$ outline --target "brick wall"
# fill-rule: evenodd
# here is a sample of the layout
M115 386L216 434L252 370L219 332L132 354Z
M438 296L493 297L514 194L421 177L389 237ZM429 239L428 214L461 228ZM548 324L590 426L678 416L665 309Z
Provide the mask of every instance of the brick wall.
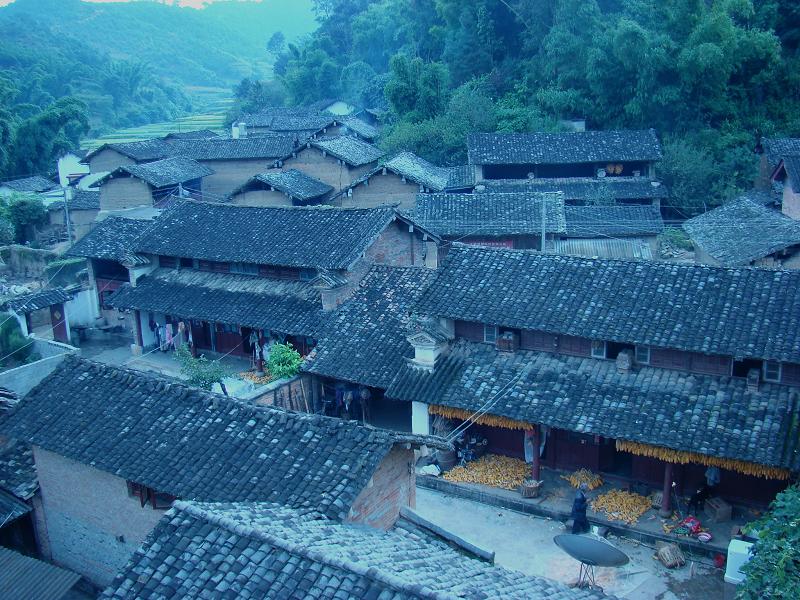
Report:
M341 206L350 207L372 207L382 205L399 203L401 209L409 209L415 207L416 195L420 192L419 185L409 182L403 182L401 177L394 173L388 171L386 175L379 173L372 176L367 184L361 184L352 189L352 195L340 197Z
M41 491L41 514L37 516L37 536L43 547L48 548L53 561L83 575L97 585L106 587L154 527L165 511L152 509L149 505L141 507L138 499L129 497L125 480L34 446L34 455Z
M72 233L76 241L79 240L89 232L94 226L99 210L70 210L70 219L72 226ZM52 226L65 227L65 214L63 210L53 210L49 212L49 221Z
M288 158L282 165L281 170L298 169L306 174L332 186L338 191L346 187L372 169L375 163L359 167L352 168L345 164L341 164L337 159L330 155L324 156L321 150L314 147L302 149L298 152L296 157Z
M796 220L800 219L800 193L794 193L788 180L784 184L784 189L782 199L782 212L791 218Z
M125 166L137 164L133 159L123 155L116 151L111 149L105 149L93 157L89 162L90 173L110 172L121 166Z
M149 185L143 181L139 179L131 177L121 177L108 180L101 185L100 190L100 210L117 210L141 206L153 206L153 196Z
M400 221L395 221L384 230L379 237L367 250L365 254L368 261L374 263L392 266L425 266L425 260L424 256L427 250L419 232L408 232L408 225Z
M232 203L239 205L264 207L265 206L271 207L280 206L292 206L292 201L287 195L282 192L277 191L257 190L253 190L238 194L232 197Z
M347 521L358 523L385 530L391 528L399 516L400 508L405 506L414 508L416 491L413 469L414 451L396 445L381 463L368 484L357 497L350 510Z
M198 161L215 172L214 174L204 177L202 183L202 190L212 200L216 199L215 196L227 196L234 190L244 184L255 175L267 171L270 167L273 161L266 159L252 159L254 160L206 161Z

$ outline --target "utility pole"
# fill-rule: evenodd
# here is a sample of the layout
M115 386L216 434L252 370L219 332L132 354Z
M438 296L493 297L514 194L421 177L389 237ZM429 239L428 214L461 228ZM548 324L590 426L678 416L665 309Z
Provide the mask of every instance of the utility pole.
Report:
M68 242L70 248L73 244L71 220L69 210L69 203L72 198L73 189L68 186L64 190L64 200L65 222L68 238Z

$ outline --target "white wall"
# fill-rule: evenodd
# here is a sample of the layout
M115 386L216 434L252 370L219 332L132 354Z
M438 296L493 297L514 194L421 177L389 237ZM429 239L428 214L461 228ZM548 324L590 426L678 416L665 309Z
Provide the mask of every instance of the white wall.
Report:
M413 401L412 404L412 433L419 435L430 435L430 422L427 404L421 402Z
M65 308L68 320L70 326L93 326L100 317L99 306L98 308L96 290L91 289L87 289L74 294L72 300L68 301Z
M70 152L58 160L58 168L59 182L62 187L66 187L69 182L68 175L83 174L88 174L90 170L88 165L80 164L80 158Z

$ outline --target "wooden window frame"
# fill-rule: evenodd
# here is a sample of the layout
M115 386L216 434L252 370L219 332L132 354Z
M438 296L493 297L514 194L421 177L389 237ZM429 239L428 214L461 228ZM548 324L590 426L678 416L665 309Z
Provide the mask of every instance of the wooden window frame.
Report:
M607 346L605 340L591 340L590 354L592 358L599 359L607 359ZM597 344L602 344L602 356L595 352Z
M782 374L782 364L778 361L774 361L764 360L762 367L762 377L765 382L776 383L780 383ZM769 368L774 365L778 366L777 367L777 378L768 378L768 372Z
M650 365L650 347L645 345L640 345L636 344L635 347L635 362L639 364L646 365ZM642 352L646 353L646 358L643 357Z
M495 344L499 335L499 329L497 326L484 324L483 329L483 339L484 343L488 343ZM487 333L491 331L492 332L491 336L487 336Z

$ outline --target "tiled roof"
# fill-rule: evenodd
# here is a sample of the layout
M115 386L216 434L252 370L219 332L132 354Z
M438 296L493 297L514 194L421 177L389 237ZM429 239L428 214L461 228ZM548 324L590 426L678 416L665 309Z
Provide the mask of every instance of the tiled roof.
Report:
M345 135L336 137L318 139L311 142L311 145L352 166L360 166L375 162L384 155L383 151L377 147L364 141L354 137Z
M616 238L568 238L566 239L558 239L553 241L553 249L556 254L563 254L587 257L622 259L630 259L653 260L652 248L646 240L639 238L620 239Z
M447 190L470 188L475 185L474 168L472 165L459 165L461 166L450 167L449 170L450 171L446 188Z
M652 161L662 159L661 148L654 130L595 131L556 133L481 133L471 134L467 139L469 159L470 164L554 164L587 163L614 161Z
M26 314L61 303L67 302L72 297L61 288L51 288L49 289L44 289L34 292L0 300L0 305L5 309L11 310L19 314Z
M66 255L71 256L101 259L121 262L127 254L131 252L135 241L154 222L145 220L129 219L118 217L109 217L96 224L94 228L67 251Z
M24 555L9 549L0 547L0 590L6 598L46 600L60 600L72 596L67 596L71 589L79 582L80 578L78 574L37 559Z
M69 205L70 210L99 210L100 206L100 194L99 190L93 190L75 189Z
M366 486L384 457L399 443L429 443L445 447L442 440L411 436L312 414L294 413L271 407L255 406L137 371L69 357L35 388L0 423L3 433L75 461L180 498L214 502L267 501L297 508L312 507L330 518L343 519L361 490Z
M185 156L198 161L230 160L275 159L291 154L296 147L297 141L295 136L277 134L237 139L220 138L216 139L184 140L178 140L169 144L170 149L169 156Z
M790 154L800 154L800 138L763 138L762 143L767 160L771 169L776 168L783 157Z
M44 177L36 176L2 182L0 182L0 188L6 187L16 192L23 193L38 193L50 191L59 187L58 184Z
M187 269L160 269L139 279L136 286L125 285L108 298L109 304L119 309L133 309L171 315L176 317L239 325L294 335L313 336L318 332L323 316L320 303L308 284L241 275L209 273Z
M29 505L21 501L13 495L0 488L0 525L4 526L25 515L32 510ZM3 590L2 585L2 575L0 575L0 594ZM2 547L0 547L0 557L1 555Z
M800 193L800 154L793 155L785 155L783 158L783 162L784 168L788 176L792 191L796 193Z
M216 132L208 129L201 129L203 130L198 130L183 132L173 132L165 135L163 139L167 141L174 140L181 140L212 139L220 137Z
M231 194L234 195L246 189L252 189L254 185L257 186L259 182L278 191L282 192L301 202L307 202L323 196L333 191L333 187L296 169L292 169L284 171L271 170L257 175Z
M350 130L357 134L359 136L369 141L373 140L379 136L379 130L375 127L354 116L349 116L342 119L342 123Z
M138 162L140 162L163 159L170 155L170 144L160 138L151 139L132 142L104 144L86 155L82 162L87 162L105 149L111 149Z
M631 373L618 373L615 361L563 356L544 352L520 351L509 353L496 350L492 345L459 341L436 367L433 374L407 366L386 393L389 398L424 402L475 411L492 399L497 401L487 410L491 414L568 430L795 470L800 469L800 411L796 389L786 386L762 383L757 391L750 391L744 378L707 376L651 367L635 367ZM497 394L508 384L510 388L507 394Z
M751 200L747 197L742 197L685 222L682 227L689 235L695 244L724 266L745 266L753 262L794 245L800 244L800 222L794 220L773 209Z
M144 181L155 188L160 188L187 182L213 174L215 172L193 160L185 157L171 157L161 160L142 164L121 166L105 178L108 179L120 174L128 174Z
M415 310L421 314L612 341L624 342L731 356L800 362L800 271L776 271L761 269L735 269L683 264L584 258L534 253L530 251L485 249L454 244L438 273L437 279L422 296Z
M393 220L396 214L394 208L358 209L346 209L330 207L252 207L185 201L157 218L152 226L140 238L135 246L136 252L207 260L313 268L346 269L358 260L365 250Z
M418 267L396 267L374 266L360 284L360 289L328 319L319 339L316 349L304 365L304 370L321 375L385 389L408 357L413 357L413 350L406 339L410 308L434 277L434 270Z
M616 200L651 199L662 199L668 196L668 189L660 182L643 177L610 177L603 179L583 177L574 178L544 178L520 180L482 180L481 184L487 191L502 192L515 192L529 189L533 191L550 192L562 191L566 200L586 200L603 195L607 193Z
M320 131L335 124L336 120L330 115L310 114L306 115L278 115L274 116L268 126L272 131L283 131L287 132L292 131Z
M565 206L566 226L566 237L615 237L638 236L651 236L660 234L665 227L659 209L651 205L614 205L610 206Z
M33 496L38 488L38 480L34 464L32 448L27 444L13 440L9 440L0 446L0 488L23 500L28 500Z
M414 220L435 233L446 236L492 236L515 235L540 235L542 202L546 205L546 228L548 233L561 233L565 232L564 199L560 194L544 194L536 192L501 194L488 193L474 194L418 194L416 204L411 214Z
M434 192L440 192L446 189L451 173L450 169L436 166L411 152L401 152L386 162L381 168L386 168L397 174Z
M106 598L154 600L158 598L284 598L409 600L413 599L442 600L459 598L473 600L493 598L536 600L583 600L604 598L601 593L569 588L560 583L507 570L464 555L442 542L398 528L388 532L346 524L333 523L310 513L262 504L209 504L178 502L163 518L152 534L101 597ZM217 564L226 565L224 577Z

